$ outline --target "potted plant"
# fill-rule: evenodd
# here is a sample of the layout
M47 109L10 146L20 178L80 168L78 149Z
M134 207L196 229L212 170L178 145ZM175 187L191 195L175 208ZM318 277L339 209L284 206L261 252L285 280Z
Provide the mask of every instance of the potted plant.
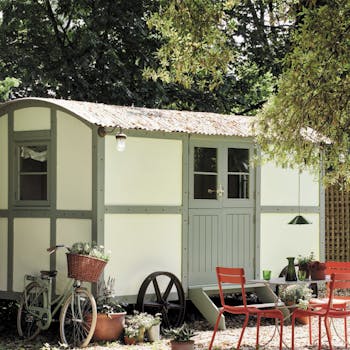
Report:
M152 327L153 324L157 323L159 319L160 324L160 318L152 315L145 312L139 313L136 309L132 315L127 315L126 317L125 336L128 338L124 341L129 344L139 343L144 341L144 337L146 330ZM132 338L133 340L129 339Z
M115 279L109 277L106 284L104 280L98 283L97 291L98 297L96 298L97 314L97 321L94 333L94 340L103 340L108 341L115 340L119 338L124 328L125 321L125 317L126 313L123 306L119 303L114 293L114 289Z
M307 286L307 284L290 284L292 285L283 286L279 291L279 296L282 301L288 306L296 305L296 307L305 309L308 307L309 301L312 297L313 293L312 289ZM304 324L308 324L308 318L296 318L299 322Z
M314 261L310 263L311 280L324 280L325 278L325 274L326 264L318 261Z
M170 337L172 340L170 341L171 347L172 350L193 350L194 348L194 340L190 339L195 335L194 331L190 328L189 328L187 324L184 324L184 325L178 328L174 328L169 330L165 330L164 332L166 336Z
M310 265L314 260L315 262L315 257L313 252L311 252L310 255L306 256L298 255L297 260L298 266L300 271L305 271L305 278L309 278L310 274Z
M152 342L160 340L160 331L161 317L161 313L158 313L154 315L155 316L149 314L149 322L146 329L147 333L148 340Z
M98 245L94 242L78 242L73 244L71 248L67 248L69 252L67 255L68 277L78 279L76 280L91 282L97 282L106 264L110 257L110 254L106 254L102 245Z

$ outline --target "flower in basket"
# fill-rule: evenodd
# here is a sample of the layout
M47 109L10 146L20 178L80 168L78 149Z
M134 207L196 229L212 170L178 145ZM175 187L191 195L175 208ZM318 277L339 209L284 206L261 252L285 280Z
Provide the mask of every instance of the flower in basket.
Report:
M71 254L74 254L85 255L100 259L106 261L110 260L110 252L105 253L104 246L100 245L99 244L98 246L96 242L89 243L91 242L77 242L72 245L72 247L68 249Z
M293 284L291 285L283 286L279 291L279 296L282 301L287 305L292 305L297 304L298 307L306 309L309 301L313 295L313 291L305 284Z
M110 257L110 254L106 254L103 246L99 246L95 243L85 242L78 242L73 244L71 248L68 248L69 252L67 255L68 277L73 278L80 281L93 282L97 282L106 264Z
M96 300L97 312L107 314L107 315L116 313L120 313L125 312L124 307L127 305L122 305L118 300L114 292L115 279L110 277L109 277L106 283L104 280L98 282L97 289L97 296Z

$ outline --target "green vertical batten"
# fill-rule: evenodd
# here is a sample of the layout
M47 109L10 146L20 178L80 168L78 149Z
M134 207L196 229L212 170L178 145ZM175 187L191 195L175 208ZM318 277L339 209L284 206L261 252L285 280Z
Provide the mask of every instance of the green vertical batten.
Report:
M9 212L8 219L8 264L7 269L8 273L7 278L7 291L13 291L13 284L14 262L14 220L13 211L14 197L13 199L14 191L14 174L11 160L14 156L14 145L13 141L14 131L14 114L13 110L8 112L8 208Z
M322 179L324 176L325 171L323 167L323 156L321 152L321 161L320 159L321 167L319 183L319 234L320 244L319 248L320 252L319 255L321 261L325 261L325 238L326 234L325 229L325 191L324 187L322 183Z
M98 136L97 131L98 127L96 125L92 127L92 239L99 244L104 245L104 214L105 210L104 205L104 177L105 161L104 157L105 149L105 138Z
M49 187L50 219L50 247L62 242L57 242L56 229L56 225L57 187L57 110L53 106L50 110L50 140L49 179ZM50 254L50 270L56 270L56 254ZM53 285L53 289L55 292L55 285Z
M255 267L255 278L260 278L260 271L261 267L260 266L261 232L261 166L256 164L255 173L255 211L254 215L255 219L254 221L255 231L255 264L254 269ZM257 147L255 147L255 153L260 160L261 154L260 149Z
M182 271L181 282L186 295L187 297L189 281L188 276L188 250L189 228L189 183L188 179L189 175L189 135L182 136L182 252L182 256L181 260L182 264L181 269Z

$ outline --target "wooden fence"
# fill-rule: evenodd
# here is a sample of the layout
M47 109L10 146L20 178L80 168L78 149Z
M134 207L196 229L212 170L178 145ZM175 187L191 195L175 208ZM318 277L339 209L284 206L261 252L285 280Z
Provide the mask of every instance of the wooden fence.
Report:
M326 189L325 208L325 218L326 260L341 261L350 261L350 192L341 191L338 186L333 186Z

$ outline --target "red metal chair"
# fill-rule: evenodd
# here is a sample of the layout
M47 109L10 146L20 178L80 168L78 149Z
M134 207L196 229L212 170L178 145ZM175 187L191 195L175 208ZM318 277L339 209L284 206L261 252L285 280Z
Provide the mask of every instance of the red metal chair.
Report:
M280 350L282 350L283 322L283 313L279 310L275 308L271 309L259 309L257 305L247 305L245 290L245 285L246 281L243 268L236 268L216 267L216 271L219 288L221 306L219 314L217 318L213 333L209 347L209 350L211 350L218 327L220 321L221 315L225 312L238 315L238 314L245 315L245 319L242 328L237 347L237 350L240 348L246 326L247 326L250 315L255 315L257 318L257 327L256 346L259 347L259 335L260 321L262 317L276 319L280 319ZM235 306L227 305L225 301L223 286L225 284L237 284L241 285L243 305Z
M334 291L337 289L350 289L350 273L349 272L345 273L331 273L331 280L329 284L329 293L328 302L326 307L322 307L310 305L308 309L305 310L301 309L297 309L293 312L292 317L292 350L294 350L294 344L295 322L296 317L305 316L314 317L318 317L318 336L319 340L318 347L319 350L321 349L321 320L323 317L326 330L329 345L331 350L332 350L331 335L329 321L329 319L334 318L345 318L350 316L350 311L345 308L339 308L339 305L333 303L334 297Z
M330 275L333 273L350 273L350 262L345 262L327 261L326 266L325 274ZM329 284L327 284L327 296L324 298L312 298L309 302L310 307L315 308L327 308L329 300L330 291L329 290ZM340 309L346 310L347 306L350 305L350 296L334 296L333 301L333 307ZM345 316L344 321L344 332L345 344L346 348L348 347L347 326L347 320ZM310 346L312 343L312 335L311 320L311 316L309 319L309 336Z

